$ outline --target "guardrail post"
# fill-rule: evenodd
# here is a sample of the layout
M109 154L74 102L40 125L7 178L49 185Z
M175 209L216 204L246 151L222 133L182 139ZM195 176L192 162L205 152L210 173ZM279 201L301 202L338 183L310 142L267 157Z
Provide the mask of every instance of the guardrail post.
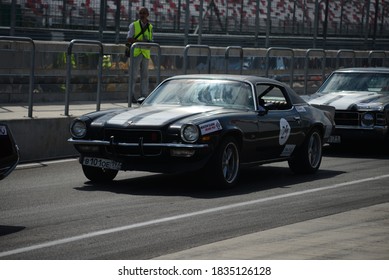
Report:
M372 67L371 62L373 54L377 54L378 53L383 54L384 58L383 60L383 64L381 66L385 67L386 53L385 51L381 51L375 50L377 51L372 50L374 51L370 51L368 55L368 66L371 67Z
M28 106L28 117L31 118L33 117L33 96L34 84L34 80L35 72L34 74L35 66L35 45L34 41L30 38L26 37L20 37L4 36L0 36L0 40L5 41L14 41L27 42L31 43L32 47L32 49L30 57L30 68L29 85Z
M187 74L188 62L188 55L189 49L194 48L202 49L206 49L208 52L207 58L208 74L212 73L211 72L211 48L207 45L192 45L190 44L185 47L184 52L183 63L184 61L184 74Z
M351 53L352 55L352 67L355 67L355 62L356 54L354 50L343 49L339 49L341 50L338 50L336 60L336 69L340 68L339 67L339 59L342 57L340 57L342 53Z
M157 86L160 82L160 75L161 77L160 70L161 53L161 49L160 45L156 43L144 42L136 42L131 45L130 53L129 76L128 98L128 107L132 107L132 97L134 96L133 87L134 82L135 84L136 78L133 81L134 73L135 75L135 70L133 64L131 61L134 57L134 50L135 48L144 47L150 47L148 48L156 47L158 51L157 75L156 85L157 83Z
M70 43L67 50L67 57L66 64L67 68L66 75L66 84L65 107L65 113L64 111L65 116L69 116L70 90L71 72L72 64L71 60L73 44L74 45L78 43L81 44L87 44L96 45L100 47L99 55L98 70L98 83L97 87L96 106L96 110L98 111L100 110L101 100L101 95L102 73L103 50L103 45L100 41L88 40L79 40L74 39Z
M229 58L229 54L230 50L235 49L239 50L240 58L240 72L238 73L242 74L243 64L243 48L239 46L228 46L225 51L225 72L228 73L229 73L228 65L230 64L228 62Z
M322 49L308 49L306 52L304 70L304 94L307 94L307 89L308 75L309 61L309 57L310 53L314 52L318 52L322 53L322 61L323 61L321 65L322 71L322 81L324 80L325 76L326 58L326 52Z
M267 49L266 54L266 65L265 74L267 78L269 74L270 60L270 53L273 51L284 51L291 52L291 59L290 72L289 83L291 88L293 88L293 84L294 68L294 50L290 48L274 47Z

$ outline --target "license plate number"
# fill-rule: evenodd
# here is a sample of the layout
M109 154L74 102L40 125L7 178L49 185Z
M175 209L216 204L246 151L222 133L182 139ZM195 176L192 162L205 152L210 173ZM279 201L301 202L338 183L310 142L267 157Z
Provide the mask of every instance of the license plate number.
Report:
M89 166L95 167L108 169L119 170L121 169L121 163L111 160L96 158L89 157L85 157L83 161L83 164Z
M341 143L341 137L338 135L331 135L328 140L328 143Z

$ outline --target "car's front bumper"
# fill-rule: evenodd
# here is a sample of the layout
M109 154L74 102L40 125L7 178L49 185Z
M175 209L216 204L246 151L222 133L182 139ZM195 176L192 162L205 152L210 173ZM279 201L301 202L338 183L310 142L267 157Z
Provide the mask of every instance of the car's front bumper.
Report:
M370 140L388 140L388 130L389 132L388 126L375 126L370 128L366 128L359 126L340 126L336 125L334 130L330 139L338 139L334 142L337 143L347 140L347 141ZM331 140L329 141L331 144Z
M81 165L85 156L101 159L107 159L122 163L120 170L132 170L169 173L188 171L193 171L205 166L211 154L212 149L209 144L164 143L120 143L97 140L80 140L71 138L69 140L81 154L80 161Z

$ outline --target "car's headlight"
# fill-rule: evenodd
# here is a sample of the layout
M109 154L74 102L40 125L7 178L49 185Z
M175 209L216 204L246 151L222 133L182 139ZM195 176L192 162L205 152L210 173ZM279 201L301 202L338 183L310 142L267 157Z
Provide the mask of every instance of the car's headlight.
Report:
M86 128L86 124L85 122L80 120L77 120L72 123L70 131L72 136L76 138L81 138L85 136L86 134L87 129Z
M374 114L369 112L362 114L361 123L361 125L364 127L370 127L374 125Z
M185 125L181 130L181 138L186 142L193 143L197 141L199 137L199 131L197 126L190 124L189 125Z

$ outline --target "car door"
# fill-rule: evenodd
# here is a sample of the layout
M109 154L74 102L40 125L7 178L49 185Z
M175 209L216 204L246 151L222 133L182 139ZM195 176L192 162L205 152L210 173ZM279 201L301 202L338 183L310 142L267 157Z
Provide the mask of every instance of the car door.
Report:
M301 140L301 125L300 114L292 104L288 96L286 89L282 86L273 84L260 83L256 85L258 97L259 109L263 109L267 112L258 114L258 138L256 142L256 152L261 160L267 160L278 158L288 157L292 153L296 146Z

